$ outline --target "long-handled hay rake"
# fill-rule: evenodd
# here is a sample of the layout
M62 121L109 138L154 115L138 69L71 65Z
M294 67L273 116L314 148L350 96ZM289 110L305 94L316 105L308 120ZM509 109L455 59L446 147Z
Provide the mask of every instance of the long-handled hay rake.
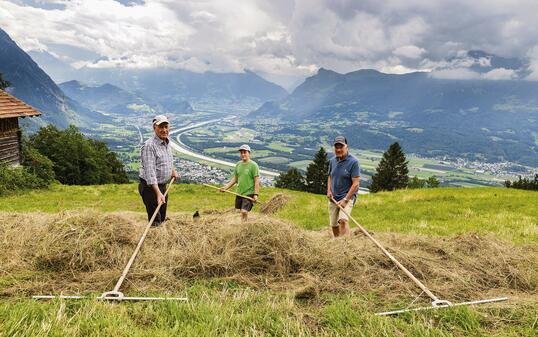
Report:
M375 239L371 236L369 232L354 219L335 199L331 197L331 201L337 205L341 211L345 214L355 223L362 233L366 236L401 270L426 294L432 299L431 306L427 307L411 308L378 313L376 315L381 316L394 315L406 312L419 311L460 306L506 301L509 298L505 297L457 303L452 303L449 301L440 299L434 294L404 266L391 254Z
M146 226L144 231L132 255L124 269L113 290L104 293L96 298L98 300L125 301L161 301L165 300L180 301L187 301L188 299L184 297L128 297L123 294L120 289L143 244L148 232L163 203L159 203L151 218ZM52 299L56 298L65 299L84 299L84 296L48 295L37 295L31 297L34 299ZM172 178L164 194L166 196L175 180L175 178Z
M257 203L257 200L248 196L246 196L236 193L232 191L226 190L223 191L240 197L241 197L249 200L255 203ZM215 189L220 190L220 188L212 185L206 184L202 184L205 186Z

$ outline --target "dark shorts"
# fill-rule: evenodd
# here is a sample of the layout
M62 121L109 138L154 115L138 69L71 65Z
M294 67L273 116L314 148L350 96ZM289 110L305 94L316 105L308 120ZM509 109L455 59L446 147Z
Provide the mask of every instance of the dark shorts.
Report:
M253 208L253 201L252 201L248 199L237 196L236 195L235 204L235 208L238 209L249 211ZM247 196L252 197L255 195L253 194Z

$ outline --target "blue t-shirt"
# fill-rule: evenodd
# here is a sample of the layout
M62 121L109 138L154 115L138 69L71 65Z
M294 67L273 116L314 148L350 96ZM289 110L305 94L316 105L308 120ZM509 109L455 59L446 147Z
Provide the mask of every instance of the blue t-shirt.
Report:
M347 194L352 185L352 177L360 177L360 167L358 159L349 153L346 157L339 161L336 157L331 158L329 162L329 174L331 178L331 189L335 200L338 201L342 200ZM357 197L357 192L354 192L353 199Z

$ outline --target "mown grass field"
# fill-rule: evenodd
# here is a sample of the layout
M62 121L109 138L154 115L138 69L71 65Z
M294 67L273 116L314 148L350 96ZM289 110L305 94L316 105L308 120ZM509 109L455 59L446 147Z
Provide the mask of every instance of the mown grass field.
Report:
M472 231L483 234L494 233L500 237L518 243L527 243L538 242L538 193L512 189L482 187L484 188L450 188L409 190L360 196L351 214L364 226L373 231L397 232L438 235L454 235ZM77 186L54 185L50 190L28 192L0 198L0 211L11 212L39 212L56 213L61 211L86 208L100 210L104 212L121 211L143 212L144 208L137 191L137 184L125 185ZM327 201L325 196L271 188L262 189L260 199L262 203L269 200L277 193L284 193L291 196L291 201L275 215L306 229L320 229L328 226ZM175 184L170 193L169 212L193 212L197 210L209 210L233 208L234 196L230 194L222 194L208 187L193 185Z
M538 297L537 293L517 294L506 303L476 307L463 307L390 317L378 317L373 314L381 307L388 309L406 307L419 292L395 301L370 292L345 291L323 292L314 300L296 299L291 292L256 288L240 282L216 278L200 280L193 279L183 288L170 291L184 293L191 299L186 303L104 303L88 300L75 302L63 301L38 302L24 297L0 297L0 336L244 336L494 336L538 336ZM474 232L480 235L492 235L516 246L537 245L538 239L538 193L500 188L444 189L402 191L361 196L352 213L360 223L374 233L387 232L450 237L464 233ZM144 212L135 184L80 187L56 185L49 190L25 192L0 198L0 212L9 213L45 212L54 214L69 210L90 209L105 212L125 211ZM319 230L327 227L327 202L324 196L274 189L264 189L260 198L263 203L279 192L290 195L291 199L275 216L305 229ZM194 185L174 185L168 206L171 216L194 212L227 209L233 207L233 195L217 193L208 188ZM30 280L34 275L4 273L0 263L0 288ZM161 293L143 292L156 295Z

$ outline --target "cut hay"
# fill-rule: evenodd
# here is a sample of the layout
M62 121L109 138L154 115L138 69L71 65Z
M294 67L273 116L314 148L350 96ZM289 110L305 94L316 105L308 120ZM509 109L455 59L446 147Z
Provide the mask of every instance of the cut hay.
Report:
M291 197L287 195L282 193L279 193L275 195L268 201L261 206L260 211L261 213L269 215L270 214L274 214L288 203Z
M414 297L421 292L368 239L360 235L345 239L331 239L326 230L319 232L298 229L293 225L261 214L242 224L237 215L215 213L203 215L199 222L193 223L191 214L177 215L161 227L151 230L124 286L124 292L164 291L173 294L193 281L216 279L232 279L251 287L293 291L296 298L310 299L325 291L376 293L385 297ZM7 261L0 266L0 296L18 296L39 293L79 293L84 290L102 292L114 284L133 250L145 224L144 216L123 213L104 215L89 211L56 215L32 214L0 214L0 261ZM480 236L473 233L451 237L439 237L385 233L377 233L376 238L433 291L444 299L457 300L480 298L494 293L535 294L538 289L538 248L534 245L521 246L501 241L492 236Z

